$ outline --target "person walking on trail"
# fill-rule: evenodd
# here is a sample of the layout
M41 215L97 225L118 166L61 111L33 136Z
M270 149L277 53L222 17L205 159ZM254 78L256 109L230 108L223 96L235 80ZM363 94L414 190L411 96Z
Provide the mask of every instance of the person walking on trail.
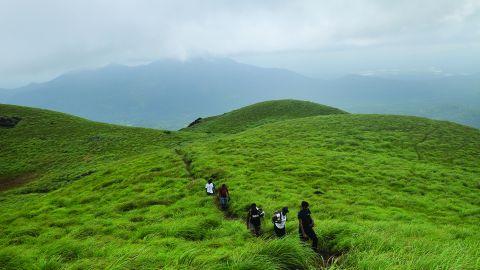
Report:
M255 203L252 203L249 209L247 217L247 228L251 230L252 234L253 234L258 237L261 233L261 218L264 217L264 213L261 209L257 207Z
M305 241L312 240L312 249L317 250L318 240L318 239L315 232L313 228L314 226L314 222L311 216L311 213L309 207L309 203L305 201L302 201L301 205L301 209L298 213L299 227L300 240Z
M226 210L228 205L229 197L229 192L227 186L224 184L223 183L221 187L218 191L218 194L221 208L223 209L221 210Z
M272 217L272 221L274 225L274 230L277 237L282 237L286 235L286 222L287 218L286 214L289 212L288 207L283 207L281 211L276 211Z
M205 187L207 195L214 195L215 193L215 186L212 181L213 180L209 179L208 182Z

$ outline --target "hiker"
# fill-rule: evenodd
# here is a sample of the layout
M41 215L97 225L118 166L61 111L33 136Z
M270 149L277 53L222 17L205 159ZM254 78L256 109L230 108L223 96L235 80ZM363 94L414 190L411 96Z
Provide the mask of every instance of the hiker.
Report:
M222 210L226 210L228 205L227 204L229 200L229 192L227 186L224 184L223 183L221 187L218 191L218 195L220 203Z
M212 181L212 179L209 179L208 182L205 187L207 195L214 195L215 193L215 186Z
M311 213L309 207L309 203L305 201L301 201L301 209L298 213L299 227L300 240L305 241L312 240L312 249L317 250L318 240L318 239L315 232L313 228L314 226L314 222L312 218L311 217Z
M251 230L252 234L253 234L258 237L259 236L260 236L261 219L264 215L264 213L261 209L257 208L256 204L252 203L249 209L247 219L247 228Z
M276 211L273 216L272 221L274 225L274 230L276 235L281 238L282 237L286 235L286 222L287 218L286 214L289 212L288 207L283 207L281 211Z

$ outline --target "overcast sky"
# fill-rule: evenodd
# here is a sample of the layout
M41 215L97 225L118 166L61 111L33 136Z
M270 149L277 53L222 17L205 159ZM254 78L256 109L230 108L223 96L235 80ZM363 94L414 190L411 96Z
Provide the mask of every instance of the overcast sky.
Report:
M185 59L198 56L223 56L258 65L284 67L312 76L336 76L349 73L355 73L398 70L425 70L461 73L480 72L480 0L404 0L260 1L211 1L97 0L93 1L85 0L0 0L0 87L15 87L34 81L44 81L72 69L97 67L110 63L136 64L164 58Z

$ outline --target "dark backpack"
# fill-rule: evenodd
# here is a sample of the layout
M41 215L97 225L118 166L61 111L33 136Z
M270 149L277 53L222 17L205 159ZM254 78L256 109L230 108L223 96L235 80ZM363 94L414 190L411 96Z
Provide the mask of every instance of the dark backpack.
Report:
M282 213L279 211L275 211L272 217L272 223L281 223L282 219L281 221Z

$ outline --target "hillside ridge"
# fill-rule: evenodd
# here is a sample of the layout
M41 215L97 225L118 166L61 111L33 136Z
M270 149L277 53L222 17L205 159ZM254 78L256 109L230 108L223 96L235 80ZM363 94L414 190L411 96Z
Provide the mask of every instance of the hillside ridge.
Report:
M287 99L276 100L260 102L237 109L220 115L204 118L200 118L191 123L188 127L181 130L187 130L211 133L236 133L254 127L269 123L285 120L319 115L340 114L346 114L347 112L331 107L308 101Z
M480 234L478 230L480 201L478 196L480 173L480 130L457 124L416 117L385 115L334 114L279 118L277 111L275 121L254 122L253 126L243 123L242 131L229 133L192 131L167 131L102 124L50 111L13 106L0 105L0 115L22 117L14 128L0 128L0 182L17 177L34 177L23 184L0 192L0 265L7 269L62 268L91 269L138 269L151 268L174 269L295 269L312 270L328 264L298 240L298 223L295 214L302 199L310 203L321 255L335 255L328 263L340 269L478 269ZM262 227L264 238L255 238L244 226L245 209L254 202L266 212ZM213 178L216 185L227 184L231 194L228 211L219 212L214 198L205 195L205 181ZM273 230L269 221L274 211L285 206L290 208L286 226L288 235L282 239L272 238ZM219 127L226 128L232 125L230 119Z

